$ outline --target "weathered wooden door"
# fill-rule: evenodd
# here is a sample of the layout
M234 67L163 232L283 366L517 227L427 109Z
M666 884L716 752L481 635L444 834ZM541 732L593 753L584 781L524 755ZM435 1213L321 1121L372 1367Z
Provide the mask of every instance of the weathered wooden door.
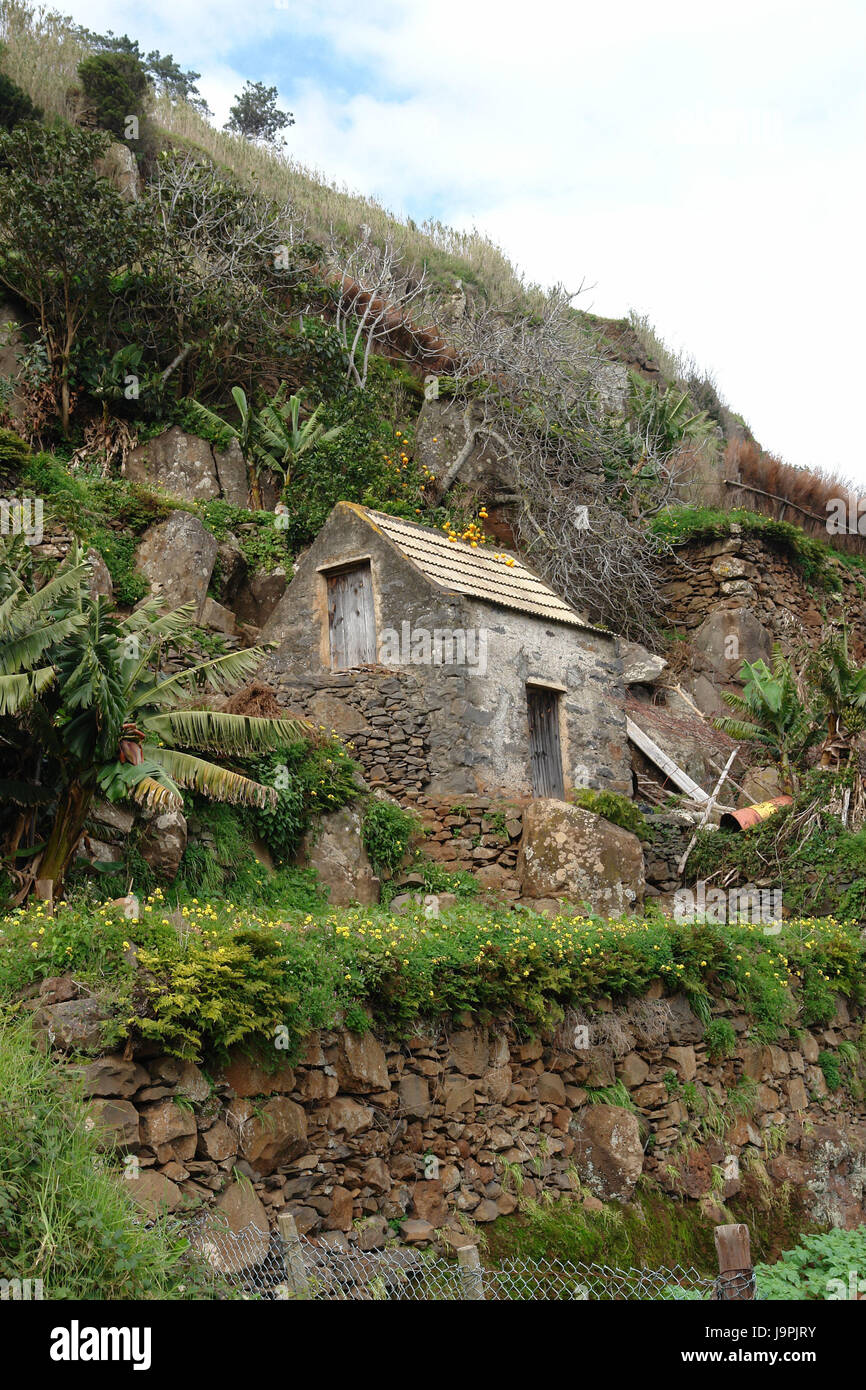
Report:
M527 686L527 696L530 742L531 775L533 794L537 797L564 798L564 789L562 759L559 726L559 697L557 692L540 687Z
M370 564L363 564L327 576L330 652L332 669L340 670L376 663L376 633Z

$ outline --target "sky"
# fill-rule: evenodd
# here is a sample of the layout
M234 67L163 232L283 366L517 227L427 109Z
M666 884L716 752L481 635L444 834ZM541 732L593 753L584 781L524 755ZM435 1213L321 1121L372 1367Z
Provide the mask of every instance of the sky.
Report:
M866 7L862 0L718 0L712 5L688 0L519 0L179 0L155 0L123 10L109 0L57 0L57 8L94 30L124 32L202 74L199 86L221 125L246 78L275 86L297 123L286 133L294 158L418 221L430 216L462 229L477 227L493 238L530 281L585 289L577 303L601 315L647 314L667 344L692 356L765 447L794 464L835 473L866 486L866 443L858 426L864 350L864 157L866 146Z

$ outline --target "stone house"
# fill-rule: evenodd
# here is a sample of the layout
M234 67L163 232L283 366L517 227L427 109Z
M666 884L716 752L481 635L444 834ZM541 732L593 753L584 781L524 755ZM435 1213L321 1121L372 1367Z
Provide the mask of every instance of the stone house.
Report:
M421 799L487 795L526 799L534 796L563 797L577 784L631 794L631 771L626 731L625 696L615 638L585 621L516 557L450 540L441 532L341 501L298 564L294 578L261 634L278 645L260 672L285 706L336 732L350 744L369 781L400 798Z

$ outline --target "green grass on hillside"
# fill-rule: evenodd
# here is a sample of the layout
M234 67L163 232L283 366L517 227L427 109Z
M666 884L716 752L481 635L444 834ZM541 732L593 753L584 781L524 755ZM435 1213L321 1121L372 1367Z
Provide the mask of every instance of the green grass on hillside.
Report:
M70 1076L53 1059L34 1049L27 1022L8 1018L0 1010L0 1278L42 1280L42 1297L51 1300L104 1300L206 1298L215 1296L212 1279L189 1258L187 1243L160 1222L147 1228L141 1223L141 1213L123 1189L116 1164L98 1148L96 1129L88 1128L86 1105Z

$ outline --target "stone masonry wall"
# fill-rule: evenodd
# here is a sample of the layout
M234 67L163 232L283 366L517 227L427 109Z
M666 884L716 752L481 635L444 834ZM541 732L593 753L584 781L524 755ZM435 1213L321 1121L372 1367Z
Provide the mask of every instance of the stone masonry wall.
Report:
M711 542L696 541L677 547L675 557L666 564L663 574L667 624L691 636L711 613L720 608L749 607L773 638L785 643L804 636L813 643L820 638L822 621L820 604L825 604L831 614L836 608L847 613L853 655L859 661L866 659L866 575L840 563L835 567L841 582L841 604L824 591L809 586L799 565L784 549L757 535L750 535L734 525L731 536Z
M866 1220L866 1110L845 1092L828 1094L818 1055L860 1035L864 1016L840 1001L832 1026L812 1029L783 1045L764 1046L745 1040L748 1023L732 997L716 1003L714 1013L729 1019L740 1041L732 1058L712 1064L702 1043L703 1027L682 995L663 998L658 987L618 1011L603 1000L590 1015L570 1014L556 1032L534 1040L521 1039L507 1026L485 1029L464 1018L450 1033L430 1028L401 1041L337 1030L311 1036L298 1063L269 1071L244 1057L207 1068L142 1051L136 1057L102 1056L82 1067L93 1122L129 1156L130 1192L149 1210L213 1202L239 1228L253 1222L265 1233L281 1211L292 1212L300 1231L342 1247L379 1248L393 1238L393 1223L408 1243L466 1243L466 1219L481 1226L513 1211L523 1196L578 1194L589 1203L631 1197L641 1173L676 1196L698 1201L706 1219L720 1220L720 1206L749 1182L750 1164L764 1164L773 1183L790 1182L791 1192L816 1221L849 1227ZM94 1004L67 977L43 982L34 1019L57 1049L72 1046L91 1025ZM619 1081L634 1107L591 1102L593 1091ZM702 1133L698 1117L720 1106L722 1121ZM252 1181L253 1189L237 1186L235 1169Z

